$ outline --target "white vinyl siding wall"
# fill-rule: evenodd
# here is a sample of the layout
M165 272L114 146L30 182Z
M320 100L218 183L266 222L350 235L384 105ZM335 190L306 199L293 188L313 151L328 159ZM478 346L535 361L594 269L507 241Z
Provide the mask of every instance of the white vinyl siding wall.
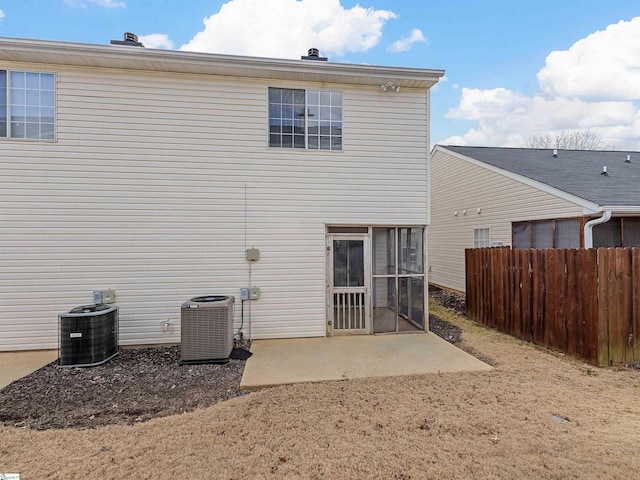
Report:
M92 303L92 290L113 288L120 311L120 344L125 345L179 342L181 304L193 296L207 294L236 295L236 327L240 326L239 288L249 286L249 269L244 257L246 247L260 248L260 260L252 265L251 284L261 288L261 299L251 303L251 325L246 302L244 332L258 338L325 336L325 224L393 225L426 224L427 91L404 89L398 94L386 94L375 88L279 81L270 83L237 78L23 65L0 65L5 68L57 71L57 143L0 141L0 350L57 348L58 314L76 306ZM268 148L268 86L338 90L344 92L344 141L342 153ZM172 332L163 332L160 323L170 319Z
M431 223L428 228L429 270L429 281L434 284L459 291L465 292L465 262L464 249L473 247L474 229L490 228L492 242L500 242L504 245L511 245L511 223L516 221L561 218L582 216L583 210L580 206L444 152L435 150L431 160Z

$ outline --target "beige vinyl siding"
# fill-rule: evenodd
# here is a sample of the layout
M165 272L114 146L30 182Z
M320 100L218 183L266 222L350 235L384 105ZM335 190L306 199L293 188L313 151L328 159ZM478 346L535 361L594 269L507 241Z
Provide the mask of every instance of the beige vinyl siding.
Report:
M501 242L505 245L511 245L511 223L519 221L571 217L580 217L583 212L582 207L556 196L441 151L434 151L431 161L431 223L428 228L429 270L429 281L437 285L465 292L465 264L464 249L473 247L473 229L490 228L491 242ZM477 213L479 207L482 213ZM458 210L458 216L453 215Z
M236 328L240 327L240 288L249 286L249 266L244 258L245 247L260 248L260 260L252 265L251 284L261 288L261 299L251 303L251 323L246 302L243 332L256 338L325 336L325 224L389 225L426 223L426 91L406 89L392 95L370 87L256 81L237 78L17 64L0 67L57 72L57 142L0 140L0 350L57 348L58 314L76 306L92 303L92 290L114 288L120 316L120 343L126 345L179 342L181 303L198 294L236 295ZM339 90L344 92L344 151L338 153L267 148L267 90L269 86ZM160 324L170 319L171 332L163 332Z

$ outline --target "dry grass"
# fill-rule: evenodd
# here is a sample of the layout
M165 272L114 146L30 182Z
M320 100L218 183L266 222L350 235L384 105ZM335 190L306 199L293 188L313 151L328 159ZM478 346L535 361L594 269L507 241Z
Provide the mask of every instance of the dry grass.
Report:
M465 346L492 359L496 370L483 373L448 374L293 385L262 390L186 414L158 419L132 426L110 426L86 431L62 430L39 431L0 427L0 472L21 472L21 478L99 479L112 478L326 478L453 479L488 478L583 479L640 478L640 457L637 453L640 436L640 372L627 369L596 369L578 361L543 350L474 324L433 304L431 312L462 327ZM566 418L568 423L553 421L552 414Z

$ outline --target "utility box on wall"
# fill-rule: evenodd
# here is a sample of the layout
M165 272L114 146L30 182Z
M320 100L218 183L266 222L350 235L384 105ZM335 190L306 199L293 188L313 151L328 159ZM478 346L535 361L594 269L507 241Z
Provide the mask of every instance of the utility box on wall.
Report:
M93 291L93 303L97 305L98 304L108 304L115 303L115 298L116 294L114 289L103 290Z
M246 260L253 263L258 261L260 256L260 250L256 248L251 248L246 250Z
M259 299L261 294L260 289L259 287L255 287L247 288L241 288L241 297L240 295L241 300L257 300Z

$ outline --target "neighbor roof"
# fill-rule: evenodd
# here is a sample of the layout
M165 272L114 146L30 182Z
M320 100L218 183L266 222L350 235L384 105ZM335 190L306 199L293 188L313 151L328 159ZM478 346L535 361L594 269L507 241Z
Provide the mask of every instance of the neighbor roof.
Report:
M62 65L185 73L300 81L310 81L377 86L390 82L403 88L430 88L445 74L443 70L347 64L321 61L277 59L168 50L151 49L132 46L86 44L0 37L0 61L8 61ZM301 53L306 52L306 47L301 45Z
M444 149L501 169L536 181L602 206L640 206L640 152L626 151L575 150L566 150L558 149L558 156L554 158L552 149L510 148L458 146L437 146L436 148ZM608 176L601 174L606 165ZM629 154L631 163L625 162Z

